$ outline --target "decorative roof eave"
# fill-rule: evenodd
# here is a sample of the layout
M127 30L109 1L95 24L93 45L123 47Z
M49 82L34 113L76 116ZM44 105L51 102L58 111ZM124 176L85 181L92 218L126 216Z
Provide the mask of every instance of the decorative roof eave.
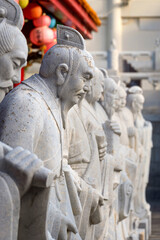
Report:
M71 7L76 13L76 15L77 13L79 17L85 24L89 29L97 32L98 31L97 27L95 23L92 19L84 9L77 1L73 0L62 0L69 6L67 7Z
M84 6L83 7L92 19L97 26L100 26L101 25L101 21L98 16L97 14L93 9L88 3L87 0L78 0L78 2L82 5L80 6Z
M83 36L86 39L92 39L91 29L90 31L87 27L87 24L82 24L82 23L81 19L78 18L78 14L76 12L74 15L65 7L64 2L62 4L61 1L55 0L47 0L49 1L42 0L37 1L50 12L55 15L56 18L60 20L63 24L71 27L75 27ZM82 7L80 6L79 6L80 8ZM61 18L62 16L62 20ZM93 28L92 30L94 30Z

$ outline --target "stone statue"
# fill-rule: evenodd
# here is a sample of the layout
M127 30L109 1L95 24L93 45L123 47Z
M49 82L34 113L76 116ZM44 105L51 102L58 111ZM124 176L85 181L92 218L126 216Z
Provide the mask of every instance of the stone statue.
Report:
M102 240L124 240L128 239L139 240L144 232L147 240L151 230L151 217L150 206L146 201L145 192L148 181L152 140L152 124L144 119L142 113L144 99L142 89L136 86L129 88L126 96L126 89L109 77L106 70L96 68L92 57L85 49L85 44L81 35L74 29L61 25L57 27L57 44L50 49L44 56L39 73L34 75L12 90L14 84L20 82L20 70L26 63L28 50L26 40L21 31L23 23L23 16L20 6L13 0L0 0L0 135L0 240Z
M123 118L122 113L123 115L122 111L126 105L126 93L125 89L121 86L118 87L118 91L117 93L118 95L116 105L116 111L114 115L114 119L118 122L121 130L121 134L120 138L121 144L128 146L129 144L128 134L126 125L124 121L120 121L121 118Z
M9 0L1 0L0 3L0 102L2 101L6 93L7 93L13 88L13 84L21 82L20 81L20 72L21 68L26 62L28 51L27 43L25 38L21 31L21 30L23 23L23 14L19 5L14 2L15 1Z
M89 110L87 111L91 113L90 119L92 126L92 131L98 126L97 128L99 128L99 132L101 132L101 136L98 137L98 138L102 145L102 143L107 140L106 130L105 128L108 117L105 111L99 102L100 100L102 101L104 97L103 94L105 86L104 71L105 70L101 69L95 68L95 75L93 79L92 78L92 83L90 91L86 94L86 97L88 104L87 104L83 106ZM101 178L102 192L104 199L104 203L103 210L105 214L103 221L95 227L95 239L105 239L108 233L110 209L112 204L113 190L113 158L111 155L106 153L105 149L103 150L99 150L100 152L99 156L101 161L100 160L101 168ZM107 151L108 149L108 140L107 142ZM110 126L112 126L112 123L110 123ZM115 130L114 128L113 131Z
M101 133L99 128L103 129L100 124L96 122L96 119L94 119L94 110L85 99L82 99L80 103L72 108L69 112L67 118L67 126L66 133L67 131L68 153L68 162L72 169L77 173L80 178L81 186L80 200L82 205L83 210L80 216L77 216L76 221L79 232L82 238L87 240L91 239L95 239L95 225L102 221L102 211L101 207L103 200L102 194L101 177L101 162L104 157L106 149L105 140L101 141ZM87 92L92 88L92 83L88 88L86 95L91 94ZM99 88L97 88L96 92L99 96ZM96 74L94 70L94 79ZM96 128L93 130L94 126ZM101 86L97 86L101 88Z
M148 233L149 235L150 233L150 217L151 219L150 207L148 203L146 201L146 193L145 195L146 188L148 181L149 176L150 160L151 156L152 140L152 127L151 123L147 121L143 118L142 111L144 102L144 98L142 89L138 86L134 86L128 89L127 102L127 106L130 111L131 111L133 115L134 125L136 129L136 149L135 149L138 157L136 179L135 191L134 204L135 209L134 209L137 216L139 217L140 221Z
M65 118L68 111L73 105L79 101L84 94L87 83L93 75L93 71L94 63L92 58L84 48L84 42L82 37L77 31L67 27L58 26L58 44L51 48L46 54L43 59L39 74L33 76L11 91L5 98L1 104L0 109L1 114L0 119L0 140L13 147L21 146L36 154L43 162L44 166L53 172L53 181L51 187L44 189L35 187L31 187L21 200L20 218L19 225L18 239L66 239L68 234L69 239L73 237L72 232L76 233L77 229L74 222L72 207L70 201L65 179L62 171L63 125L65 126ZM80 235L76 234L76 239L80 239Z
M113 183L112 196L113 194L112 201L112 209L113 207L112 213L109 219L109 225L108 238L117 239L116 236L117 235L119 239L124 239L129 236L128 224L125 219L129 217L131 205L133 189L133 185L129 175L130 171L128 171L128 168L134 170L133 166L134 164L129 161L128 156L128 149L121 144L121 135L124 134L123 130L119 116L119 110L125 106L125 100L123 94L119 95L119 87L114 80L110 78L106 75L105 79L104 88L104 100L102 104L107 114L108 118L105 124L105 130L107 139L108 147L108 151L113 157L113 177L112 179ZM117 224L113 227L113 223L116 215L116 219ZM118 114L114 112L118 110ZM121 234L125 231L125 235Z
M31 185L38 187L48 187L51 182L49 178L52 177L52 172L43 167L43 162L35 155L20 147L13 149L0 141L0 194L1 198L0 203L1 212L0 223L0 234L2 240L16 240L18 232L18 225L20 209L20 199L27 191ZM6 94L13 88L13 83L20 83L20 75L21 67L26 63L28 50L26 39L21 32L23 21L23 15L20 6L13 1L4 1L0 1L0 16L1 14L0 23L0 103ZM28 160L26 165L26 159Z

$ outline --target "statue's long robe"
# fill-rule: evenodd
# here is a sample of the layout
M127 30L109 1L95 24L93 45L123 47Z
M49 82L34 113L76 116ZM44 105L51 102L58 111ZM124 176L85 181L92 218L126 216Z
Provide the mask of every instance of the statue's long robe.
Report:
M60 106L58 101L42 79L38 75L34 75L17 87L7 95L1 104L0 109L1 114L0 117L0 140L12 147L20 146L34 153L44 162L44 166L53 171L54 175L53 183L51 187L44 189L33 187L25 194L21 200L21 206L19 230L19 234L18 239L43 240L57 239L61 222L61 209L74 220L71 213L72 211L70 205L64 204L63 198L67 195L64 176L61 174L62 162L62 127ZM66 203L68 202L66 197Z
M71 166L87 184L91 186L97 190L103 195L105 192L104 198L108 201L108 192L106 189L105 183L108 184L106 173L108 171L106 163L101 163L99 159L98 150L98 145L96 139L96 134L103 133L103 130L101 125L97 120L96 114L94 110L85 99L81 102L80 106L76 105L69 111L67 124L68 140L68 147L69 151L68 156L68 162ZM101 239L99 238L102 234L103 230L98 224L95 229L99 229L97 234L97 230L92 236L87 233L91 232L88 226L88 229L85 227L90 225L86 222L88 221L89 211L86 215L85 209L89 210L91 202L88 201L92 198L89 195L92 188L88 191L86 186L86 190L81 192L80 198L82 205L83 211L81 215L77 220L77 224L81 235L81 229L87 229L86 233L83 231L82 239ZM108 213L104 211L105 217Z
M97 146L97 152L98 153L98 146L90 140L95 138L98 131L102 131L100 124L96 120L94 110L90 109L90 106L85 99L83 99L80 107L77 105L72 108L69 112L68 117L68 137L69 145L68 143L69 149L68 162L73 169L77 171L80 177L81 177L89 184L99 191L101 191L101 165L99 160L99 156L100 155L96 154L94 158L91 163L92 152L96 149L92 149ZM92 168L92 171L89 170ZM94 160L94 165L93 163Z
M146 187L148 182L150 165L151 156L152 140L152 126L150 122L144 120L142 115L141 116L143 120L142 121L141 126L138 126L138 124L135 120L135 125L137 133L138 138L137 140L138 146L137 150L138 160L138 165L136 191L135 204L135 208L136 212L141 219L142 217L142 219L147 217L147 214L150 215L150 206L146 201Z

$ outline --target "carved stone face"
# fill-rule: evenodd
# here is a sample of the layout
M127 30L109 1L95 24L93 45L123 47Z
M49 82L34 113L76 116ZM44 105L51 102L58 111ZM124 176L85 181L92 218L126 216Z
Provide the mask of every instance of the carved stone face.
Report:
M26 43L25 38L21 35L17 35L12 51L9 52L1 56L0 57L0 102L2 101L6 93L7 93L13 88L13 84L18 83L20 82L21 78L21 70L22 66L26 63L28 52L27 44Z
M101 72L98 74L100 76L94 80L96 81L93 82L92 90L93 94L92 93L93 101L94 102L99 101L102 96L103 90L103 76Z
M102 72L97 68L95 68L95 74L93 79L92 79L90 88L88 92L87 93L86 97L87 101L94 104L95 102L99 101L102 97L104 82L104 78Z
M109 78L107 78L105 83L106 87L105 85L104 98L104 107L109 117L111 117L116 109L117 101L117 91L118 87L116 83L115 83L113 79Z
M126 93L124 89L122 88L124 87L119 87L117 92L116 101L116 111L121 111L126 105Z
M126 94L125 90L121 88L119 92L120 106L121 109L125 107L126 105Z
M105 95L105 102L107 102L110 107L115 109L116 105L115 107L116 103L117 95L117 89L116 88L114 89L115 88L111 89L111 91L106 92Z
M68 81L63 84L60 96L61 100L71 107L72 106L75 104L79 103L80 99L81 101L85 94L89 89L90 87L90 80L93 78L94 74L94 62L90 55L85 54L83 55L79 55L79 63L78 67L76 71L73 68L73 70Z
M144 102L144 98L143 95L139 94L137 94L137 95L134 99L132 103L132 109L133 113L138 113L142 111Z

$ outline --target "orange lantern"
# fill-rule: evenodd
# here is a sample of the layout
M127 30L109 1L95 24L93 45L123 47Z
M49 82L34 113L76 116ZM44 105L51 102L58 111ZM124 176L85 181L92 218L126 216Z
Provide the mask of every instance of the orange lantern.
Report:
M34 3L30 3L26 8L25 7L23 11L25 18L26 18L30 20L39 18L42 14L42 10L41 6L37 5L39 4Z
M19 0L13 0L16 2L19 4Z
M33 23L35 27L50 26L51 22L51 18L50 17L46 15L43 15L38 18L33 20Z
M54 35L53 30L52 30L46 26L42 26L44 27L40 27L33 29L30 33L30 39L32 43L38 46L44 45L49 43L53 41L54 39Z

